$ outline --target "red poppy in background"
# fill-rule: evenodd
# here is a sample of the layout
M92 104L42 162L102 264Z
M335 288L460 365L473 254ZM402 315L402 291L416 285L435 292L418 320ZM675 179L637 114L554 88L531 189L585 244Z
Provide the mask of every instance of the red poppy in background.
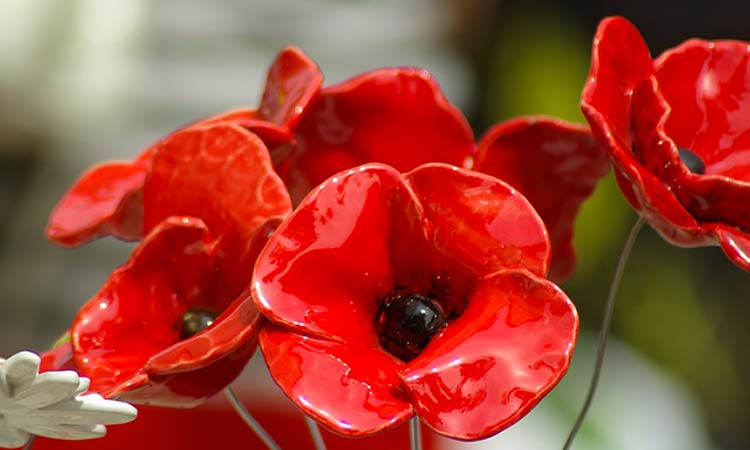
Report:
M146 237L135 250L127 264L113 272L101 290L80 310L70 330L70 342L44 356L44 370L71 368L91 379L92 391L133 402L170 406L193 406L225 387L239 374L255 349L259 316L247 293L254 261L278 219L289 213L291 204L283 184L273 170L266 148L257 136L234 124L216 124L191 128L175 133L153 148L152 162L142 188L143 226Z
M259 108L230 111L198 122L194 127L215 123L235 123L257 134L269 148L275 169L284 182L294 203L298 203L315 186L339 171L370 162L382 162L404 172L429 162L442 162L457 166L474 168L506 180L524 193L538 210L550 231L553 248L551 278L561 282L574 270L575 254L572 245L572 227L580 204L590 193L596 182L607 170L606 158L587 129L550 118L538 117L522 118L498 125L484 137L477 147L471 128L461 112L447 100L434 78L425 70L410 67L377 69L321 89L322 75L317 66L298 49L288 48L280 53L269 69L266 87ZM77 245L109 233L125 239L137 239L143 236L142 186L150 166L156 143L132 162L112 162L94 167L82 176L63 198L51 216L47 231L48 238L64 245Z
M652 60L647 46L636 28L624 18L615 17L602 20L594 40L591 70L582 98L582 108L595 134L610 152L620 187L630 204L670 243L685 246L720 245L730 260L745 270L750 270L750 92L750 54L747 42L689 40Z
M550 258L549 238L541 220L524 196L494 177L444 164L425 164L404 175L386 165L370 164L339 173L314 190L272 236L256 262L252 295L261 312L272 322L263 327L259 341L271 373L278 385L301 409L332 430L347 436L367 435L401 423L415 414L438 433L463 440L483 439L511 425L532 409L566 372L577 334L578 320L574 306L560 289L546 279Z
M76 246L106 235L113 235L124 240L139 240L149 231L144 224L143 186L151 167L155 150L171 137L169 136L149 147L131 162L115 161L94 166L84 173L63 197L52 212L46 231L47 237L56 243L67 246ZM322 82L322 77L316 65L297 49L290 47L281 51L269 69L266 84L259 109L244 108L226 112L202 120L184 129L196 129L218 124L234 124L249 130L260 138L267 147L275 147L292 139L291 131L299 121L304 110L317 93Z
M535 116L516 118L496 125L485 134L479 143L473 168L501 179L520 191L531 203L544 222L550 235L552 254L549 278L558 283L564 281L573 272L576 262L576 254L573 244L573 231L575 220L581 205L591 194L599 180L609 172L610 163L606 153L587 127L548 117Z

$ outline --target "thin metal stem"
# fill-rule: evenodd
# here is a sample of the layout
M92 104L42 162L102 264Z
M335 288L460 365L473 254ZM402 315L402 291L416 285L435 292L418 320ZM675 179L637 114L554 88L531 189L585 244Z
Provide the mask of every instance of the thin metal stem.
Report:
M30 435L30 436L27 442L23 448L23 450L30 450L32 447L36 439L36 435Z
M420 421L418 416L414 416L410 422L410 434L411 450L422 450L422 443L420 425Z
M233 408L242 419L265 445L270 450L282 450L270 435L250 413L242 404L237 396L230 386L228 386L223 390Z
M606 304L600 332L598 345L594 367L588 392L582 408L576 420L564 445L563 450L570 450L577 434L584 421L590 407L593 401L600 377L607 343L611 321L613 314L616 296L623 273L630 254L639 233L645 222L643 218L639 217L632 227L630 232L622 248L612 280Z
M326 450L326 445L324 441L318 425L316 421L309 417L310 416L305 415L305 421L307 426L316 450Z

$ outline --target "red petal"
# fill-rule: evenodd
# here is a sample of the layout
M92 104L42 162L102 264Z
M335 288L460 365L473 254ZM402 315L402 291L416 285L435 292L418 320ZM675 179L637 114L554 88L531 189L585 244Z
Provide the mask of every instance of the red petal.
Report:
M403 422L413 415L412 407L405 399L400 387L401 383L396 373L402 363L380 351L353 343L337 343L310 338L282 331L272 325L262 328L260 336L260 345L272 376L283 392L306 413L331 430L347 436L362 436L374 433Z
M254 338L257 334L261 321L261 315L253 304L248 290L244 292L215 320L215 324L188 339L183 340L152 357L144 368L150 375L159 376L191 370L206 366L227 355Z
M662 94L671 108L665 127L665 132L678 146L692 151L701 157L706 167L706 175L718 174L739 180L750 181L750 63L750 43L734 41L721 41L713 42L693 39L662 54L656 61L656 73Z
M524 270L500 272L485 279L474 292L464 313L431 341L421 355L406 366L400 374L412 399L417 414L436 432L458 439L473 440L488 437L510 426L530 411L557 383L567 371L578 331L578 318L574 306L564 293L553 284Z
M393 281L389 245L392 216L391 201L397 189L404 188L402 176L392 168L378 165L366 165L338 175L315 189L276 232L258 258L253 276L254 298L261 312L274 322L302 331L332 339L375 340L373 327L379 299L393 287Z
M721 246L728 258L738 266L744 270L750 272L750 235L743 233L732 227L720 225L716 227L715 235L718 239Z
M138 193L142 187L147 168L140 164L127 162L111 162L92 167L82 175L60 201L51 214L46 231L47 237L56 243L67 246L76 246L105 235L113 234L123 239L131 240L141 238L140 216L134 213L132 221L129 215L117 214L121 210L139 210Z
M202 403L219 392L236 379L242 371L255 351L257 343L257 333L254 333L236 347L220 355L208 365L192 365L186 360L179 370L168 374L156 373L148 366L124 382L103 393L105 396L140 404L154 405L177 408L185 408L194 407ZM181 351L175 347L174 353Z
M421 166L406 175L424 210L425 217L432 227L432 241L435 248L445 255L451 256L480 276L502 269L525 268L540 276L546 276L550 257L550 244L544 224L528 201L510 186L495 178L481 173L458 168L444 164L435 163Z
M665 121L657 124L659 132L668 143L693 151L700 156L705 164L706 175L693 174L679 162L675 147L672 155L673 165L680 168L668 177L661 177L671 185L681 200L695 217L702 221L721 222L742 228L750 228L750 213L745 206L750 202L750 108L750 51L747 43L729 41L711 42L691 40L661 56L657 63L659 87L672 110L664 110ZM660 167L665 165L663 161L658 161Z
M576 254L573 245L573 231L575 218L583 201L590 196L596 184L609 170L609 159L587 127L580 126L554 119L541 117L530 117L516 119L499 124L491 129L480 142L474 168L501 179L520 191L532 204L543 220L549 233L552 246L552 260L550 270L550 278L560 282L567 278L575 268Z
M73 359L73 351L69 336L69 330L64 335L69 337L61 343L57 344L51 349L45 352L41 355L40 372L62 370L76 370L76 369Z
M248 108L241 108L234 110L226 111L199 121L192 126L196 127L219 124L236 124L249 130L260 137L266 146L270 147L280 145L288 142L291 138L290 132L286 129L262 118L257 110Z
M269 69L265 88L259 110L259 115L266 120L287 130L294 129L308 105L318 93L323 80L323 76L314 61L310 60L302 51L295 47L287 47L279 53Z
M144 186L144 227L147 231L166 218L175 215L186 215L200 218L207 224L219 247L217 271L223 276L215 294L226 302L234 299L249 282L252 264L257 254L252 242L254 234L269 219L286 215L291 209L290 200L282 182L274 172L266 148L258 137L237 125L220 124L183 130L173 134L157 146L151 170Z
M114 271L103 287L78 313L71 329L71 337L76 365L81 373L92 379L92 390L101 391L132 376L155 354L178 342L182 315L187 308L205 296L205 288L211 275L208 231L200 220L176 217L167 220L152 231L136 249L126 265Z
M706 241L697 228L697 222L678 200L668 187L635 158L631 127L644 128L648 122L659 121L659 116L655 113L660 107L658 102L645 101L641 98L652 81L653 65L645 43L635 27L622 17L606 18L599 26L592 50L592 64L588 80L582 96L582 109L595 136L610 151L618 183L626 198L636 211L646 218L667 240L683 245L700 245ZM631 112L634 99L657 108L645 117L641 108L634 121ZM652 133L639 135L639 146L661 145ZM638 93L634 98L634 90L639 87ZM644 140L651 140L647 145Z
M443 95L438 85L427 71L413 68L395 68L375 70L324 90L301 121L296 131L298 144L290 158L288 173L281 172L294 198L298 200L313 187L335 173L363 163L380 162L390 165L403 172L428 162L439 161L461 166L474 149L473 135L464 117Z
M602 141L609 141L613 151L616 142L628 149L631 145L630 114L630 99L634 87L653 73L653 65L648 48L637 29L626 19L619 17L612 17L603 20L598 27L592 50L592 61L589 76L582 96L582 107L589 120L597 123L601 133Z

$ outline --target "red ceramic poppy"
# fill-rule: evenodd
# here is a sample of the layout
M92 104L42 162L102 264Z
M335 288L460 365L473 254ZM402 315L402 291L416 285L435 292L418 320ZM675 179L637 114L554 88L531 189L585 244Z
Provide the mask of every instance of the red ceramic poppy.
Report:
M238 375L255 349L259 316L246 291L250 282L252 265L279 217L290 213L290 203L283 184L273 170L266 148L257 136L234 124L215 124L178 131L153 148L152 162L142 188L142 226L147 235L133 253L129 262L112 274L103 287L79 312L70 331L70 342L44 356L44 369L72 368L92 379L92 391L134 402L170 406L194 406L222 389Z
M546 279L551 250L544 224L524 196L494 177L444 164L425 164L404 175L387 165L367 164L336 175L314 190L272 236L256 262L252 293L257 306L271 322L262 329L259 341L271 373L278 385L301 409L332 430L348 436L367 435L401 423L416 414L438 433L463 440L483 439L519 421L557 383L567 370L579 325L574 306L560 289Z
M652 60L645 42L634 26L624 18L606 18L600 25L594 41L591 71L582 97L582 108L595 133L611 154L619 185L630 204L668 241L682 246L720 245L731 260L746 271L750 269L750 155L750 86L747 81L750 76L750 43L734 41L707 41L692 39Z
M499 124L490 129L480 141L473 168L501 179L520 191L532 204L543 220L550 234L552 253L549 278L557 282L562 282L572 273L576 262L576 254L573 245L573 229L576 216L583 201L589 197L598 181L609 172L609 161L606 153L586 127L551 118L538 116L517 118Z
M51 214L46 233L50 240L65 246L77 246L99 237L111 235L127 240L136 240L141 238L149 231L143 228L143 184L150 169L155 148L163 144L163 139L147 149L132 162L111 162L94 166L81 176L61 200ZM299 121L308 104L317 93L322 82L322 77L316 65L298 49L291 47L281 51L270 68L261 104L257 110L248 108L235 110L204 119L185 128L201 128L208 125L225 124L236 124L249 130L260 137L267 146L277 146L292 139L291 131Z
M405 67L380 69L365 73L339 84L324 88L312 103L295 130L296 145L271 150L279 173L286 184L295 203L301 200L312 188L337 172L369 162L382 162L402 171L407 171L427 162L442 162L460 166L468 164L467 158L474 152L474 139L470 126L459 110L446 99L439 86L429 72L416 68Z

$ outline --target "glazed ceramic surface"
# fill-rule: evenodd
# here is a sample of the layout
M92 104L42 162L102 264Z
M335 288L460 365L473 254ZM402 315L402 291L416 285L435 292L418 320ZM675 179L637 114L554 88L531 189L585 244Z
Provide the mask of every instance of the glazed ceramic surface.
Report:
M627 200L667 240L677 245L692 246L719 244L732 262L746 270L750 268L750 170L750 44L736 41L706 41L693 39L667 51L653 61L643 39L634 26L622 17L606 18L600 25L594 41L591 71L582 97L582 108L595 134L610 152L619 184Z
M5 360L0 359L0 448L14 448L24 446L32 434L56 439L79 440L103 437L106 432L105 426L130 422L136 418L137 412L135 408L123 402L108 400L94 394L84 395L89 388L89 379L79 377L74 371L56 371L39 374L40 357L33 353L24 351L16 354Z
M346 436L367 435L401 423L417 413L434 431L459 439L477 439L493 435L521 418L559 381L568 367L579 324L573 304L558 287L544 279L549 268L550 246L546 228L527 200L506 184L489 176L443 164L426 164L404 175L389 166L370 164L339 173L314 190L274 234L256 262L252 294L260 310L272 322L261 331L260 344L274 380L297 405L327 427ZM434 337L421 354L407 363L381 348L375 319L385 297L394 291L417 292L438 300L450 324Z
M134 402L171 406L193 406L222 389L238 375L254 351L260 317L246 291L255 259L279 217L289 213L290 202L282 183L273 171L266 148L257 136L234 124L213 124L179 131L155 146L141 192L139 215L145 237L126 264L113 273L102 288L79 312L70 330L70 342L45 356L45 369L72 367L92 379L92 390ZM183 327L186 315L195 315L195 309L216 313L202 322L209 327L186 337Z
M549 232L552 250L549 278L557 282L563 282L573 272L576 262L576 254L573 244L573 231L576 217L582 203L590 196L599 180L609 172L609 160L606 152L598 143L587 127L548 117L535 116L516 118L496 125L485 134L479 143L473 168L501 179L520 191L531 203L544 222Z

